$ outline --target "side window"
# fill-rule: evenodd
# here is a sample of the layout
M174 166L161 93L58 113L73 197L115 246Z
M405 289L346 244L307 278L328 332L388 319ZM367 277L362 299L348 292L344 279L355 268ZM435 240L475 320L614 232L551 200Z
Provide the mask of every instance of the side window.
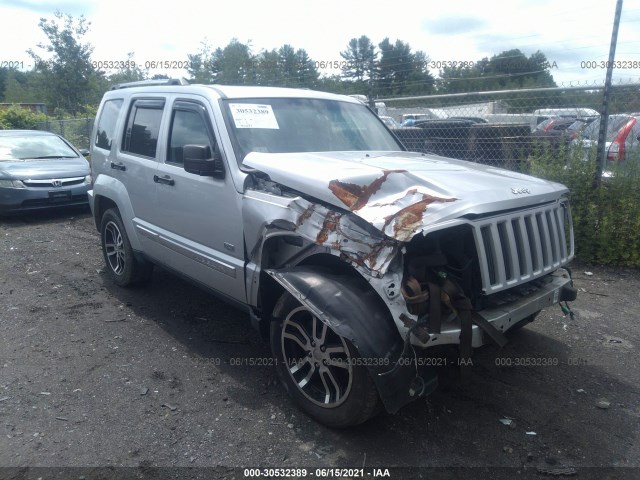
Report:
M128 152L152 158L156 157L156 152L161 120L163 112L164 104L164 100L136 100L133 103L129 112L126 128L126 134L123 140L122 150Z
M95 146L104 149L110 150L114 136L117 119L123 103L123 99L117 99L113 100L109 100L104 103L103 108L98 121L97 131L95 141Z
M209 146L211 151L213 150L205 117L206 112L203 107L195 103L183 102L176 102L172 115L168 146L167 158L167 162L183 165L183 147L186 145L202 145Z

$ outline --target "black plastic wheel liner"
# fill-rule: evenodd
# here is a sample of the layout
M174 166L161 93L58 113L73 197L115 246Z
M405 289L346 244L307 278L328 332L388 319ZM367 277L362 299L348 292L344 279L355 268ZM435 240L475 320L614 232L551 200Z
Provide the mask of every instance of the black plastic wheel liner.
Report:
M397 366L397 361L401 357L404 346L404 342L390 316L389 311L383 301L364 279L349 275L337 275L319 268L302 266L278 270L266 270L266 272L338 334L347 339L356 347L363 363L368 369L375 383L386 410L390 413L394 413L407 404L421 396L430 394L437 386L437 374L434 368L420 365L417 369L412 355Z

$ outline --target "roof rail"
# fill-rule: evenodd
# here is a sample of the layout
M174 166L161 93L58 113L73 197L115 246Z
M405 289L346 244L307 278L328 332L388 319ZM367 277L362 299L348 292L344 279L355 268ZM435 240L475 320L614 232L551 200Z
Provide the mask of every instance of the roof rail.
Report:
M189 82L184 78L175 78L173 79L166 79L146 80L130 82L115 85L111 87L111 90L116 90L120 89L137 87L150 86L176 86L189 85Z

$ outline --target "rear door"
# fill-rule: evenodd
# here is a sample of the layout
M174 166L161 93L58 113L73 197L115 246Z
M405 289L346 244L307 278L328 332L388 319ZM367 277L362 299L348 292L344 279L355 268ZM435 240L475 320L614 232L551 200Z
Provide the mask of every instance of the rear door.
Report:
M128 213L132 218L134 224L145 223L153 216L156 202L155 197L155 185L152 179L158 165L158 146L161 139L162 125L165 106L166 101L162 98L139 97L131 100L123 129L122 141L118 149L118 154L111 159L109 168L113 177L121 182L127 190L127 196L131 204L132 212ZM127 214L125 210L122 214Z

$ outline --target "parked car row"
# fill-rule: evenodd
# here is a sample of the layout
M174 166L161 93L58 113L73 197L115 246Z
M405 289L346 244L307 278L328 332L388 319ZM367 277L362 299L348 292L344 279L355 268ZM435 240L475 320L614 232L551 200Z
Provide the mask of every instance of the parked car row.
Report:
M537 151L549 150L554 153L567 152L575 148L580 148L587 152L593 149L597 144L600 125L600 117L552 116L544 119L530 133L528 124L487 123L483 118L463 117L453 117L445 119L425 120L411 120L412 127L391 128L396 135L409 150L501 166L509 163L513 165ZM610 115L608 122L606 141L607 159L611 162L620 162L640 155L640 113Z
M605 138L605 149L608 162L620 162L634 158L637 159L640 155L640 113L631 113L629 114L618 114L609 116L607 124L607 130ZM601 120L598 119L584 129L579 138L574 140L574 145L579 145L587 152L597 146Z
M568 141L578 139L583 129L588 125L588 121L580 119L553 117L540 123L534 130L531 135L533 139L540 141L544 145L549 145L552 147L557 148L563 145Z
M484 119L471 117L454 117L445 119L415 121L412 127L406 127L393 129L394 134L401 140L408 150L438 155L446 157L472 161L478 163L515 168L513 164L528 157L530 150L530 127L526 124L497 124L487 123Z

